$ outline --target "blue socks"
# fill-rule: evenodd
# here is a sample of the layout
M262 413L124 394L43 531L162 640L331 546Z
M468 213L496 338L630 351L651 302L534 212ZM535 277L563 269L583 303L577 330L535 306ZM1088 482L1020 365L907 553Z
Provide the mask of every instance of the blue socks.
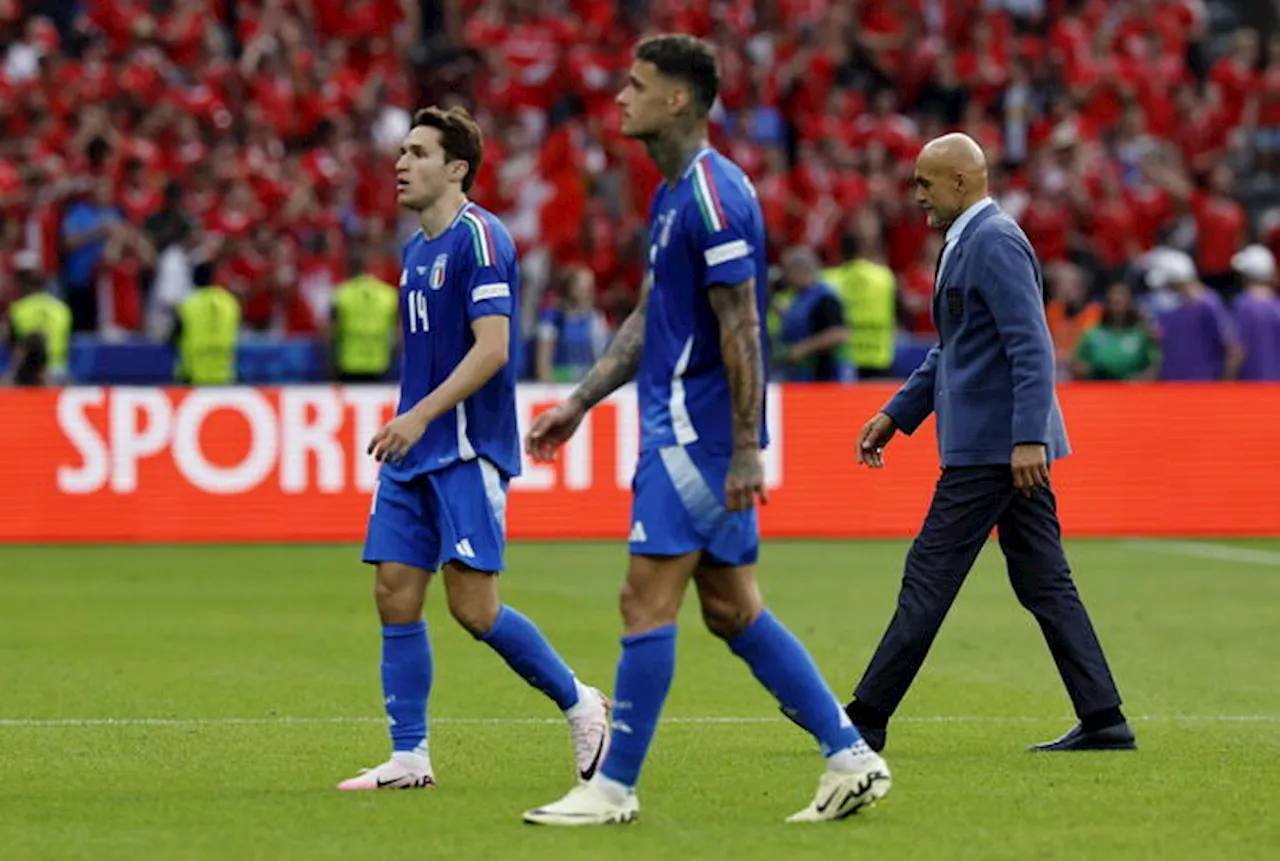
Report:
M752 624L728 642L730 649L748 664L753 674L773 695L784 709L819 742L823 755L829 757L856 744L861 738L823 678L808 652L798 639L766 609Z
M622 638L622 653L618 666L614 692L613 733L610 749L599 772L606 778L627 787L634 787L656 728L659 716L673 680L675 662L676 626L671 625L638 635Z
M424 744L427 736L426 710L432 677L432 660L425 621L401 625L388 624L382 627L383 645L381 669L385 707L389 720L393 751L414 751Z
M489 631L478 638L497 652L511 668L531 685L551 698L561 710L568 710L578 702L577 684L573 673L552 647L534 623L514 609L503 605Z

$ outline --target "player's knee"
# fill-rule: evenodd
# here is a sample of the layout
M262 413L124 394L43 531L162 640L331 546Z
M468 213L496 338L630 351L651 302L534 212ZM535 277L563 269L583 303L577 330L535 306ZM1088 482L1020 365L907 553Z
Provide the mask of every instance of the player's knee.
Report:
M426 583L419 578L410 576L405 571L390 571L379 569L378 576L374 576L374 602L378 607L378 614L384 624L410 624L422 618L422 600L425 594Z
M497 600L490 600L488 596L477 594L473 592L460 594L450 592L448 602L451 615L464 629L474 637L481 637L489 632L497 618L499 607Z
M679 608L679 600L672 601L669 596L662 595L651 589L639 588L628 580L623 586L620 596L620 608L625 632L629 634L641 633L675 623Z
M389 582L378 577L375 581L374 592L375 602L383 624L409 624L417 621L421 616L422 610L421 599L418 590L406 584Z
M725 601L709 601L704 599L702 606L702 618L708 630L719 639L730 640L749 627L759 613L758 609Z
M709 631L723 640L730 640L746 630L762 612L763 608L755 596L742 596L736 600L726 596L710 595L702 591L700 597L703 608L703 622Z

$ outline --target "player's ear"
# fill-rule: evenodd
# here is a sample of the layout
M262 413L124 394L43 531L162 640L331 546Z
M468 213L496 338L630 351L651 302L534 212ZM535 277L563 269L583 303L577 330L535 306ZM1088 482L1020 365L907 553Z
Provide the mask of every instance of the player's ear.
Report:
M689 90L686 86L678 85L671 88L668 99L668 103L671 108L673 113L678 115L686 113L689 109L691 105L691 95Z

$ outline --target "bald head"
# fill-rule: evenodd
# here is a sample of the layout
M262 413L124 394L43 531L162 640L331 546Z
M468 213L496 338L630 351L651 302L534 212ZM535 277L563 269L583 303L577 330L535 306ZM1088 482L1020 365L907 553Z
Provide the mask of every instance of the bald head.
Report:
M954 133L935 138L926 144L917 158L915 173L916 196L919 204L926 210L930 226L939 229L945 229L970 206L986 197L988 193L987 162L981 147L969 135Z

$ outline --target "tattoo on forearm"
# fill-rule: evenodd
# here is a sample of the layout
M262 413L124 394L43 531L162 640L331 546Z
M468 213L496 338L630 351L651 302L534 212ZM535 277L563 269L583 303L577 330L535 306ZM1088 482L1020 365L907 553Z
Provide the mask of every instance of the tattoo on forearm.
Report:
M720 322L721 349L732 398L734 446L740 449L758 449L763 400L764 372L760 334L760 322L756 301L754 279L731 287L716 287L710 291L710 302Z
M578 385L571 396L586 409L590 409L618 388L634 378L639 366L643 346L649 284L647 280L641 291L640 302L619 328L606 352L592 367Z

